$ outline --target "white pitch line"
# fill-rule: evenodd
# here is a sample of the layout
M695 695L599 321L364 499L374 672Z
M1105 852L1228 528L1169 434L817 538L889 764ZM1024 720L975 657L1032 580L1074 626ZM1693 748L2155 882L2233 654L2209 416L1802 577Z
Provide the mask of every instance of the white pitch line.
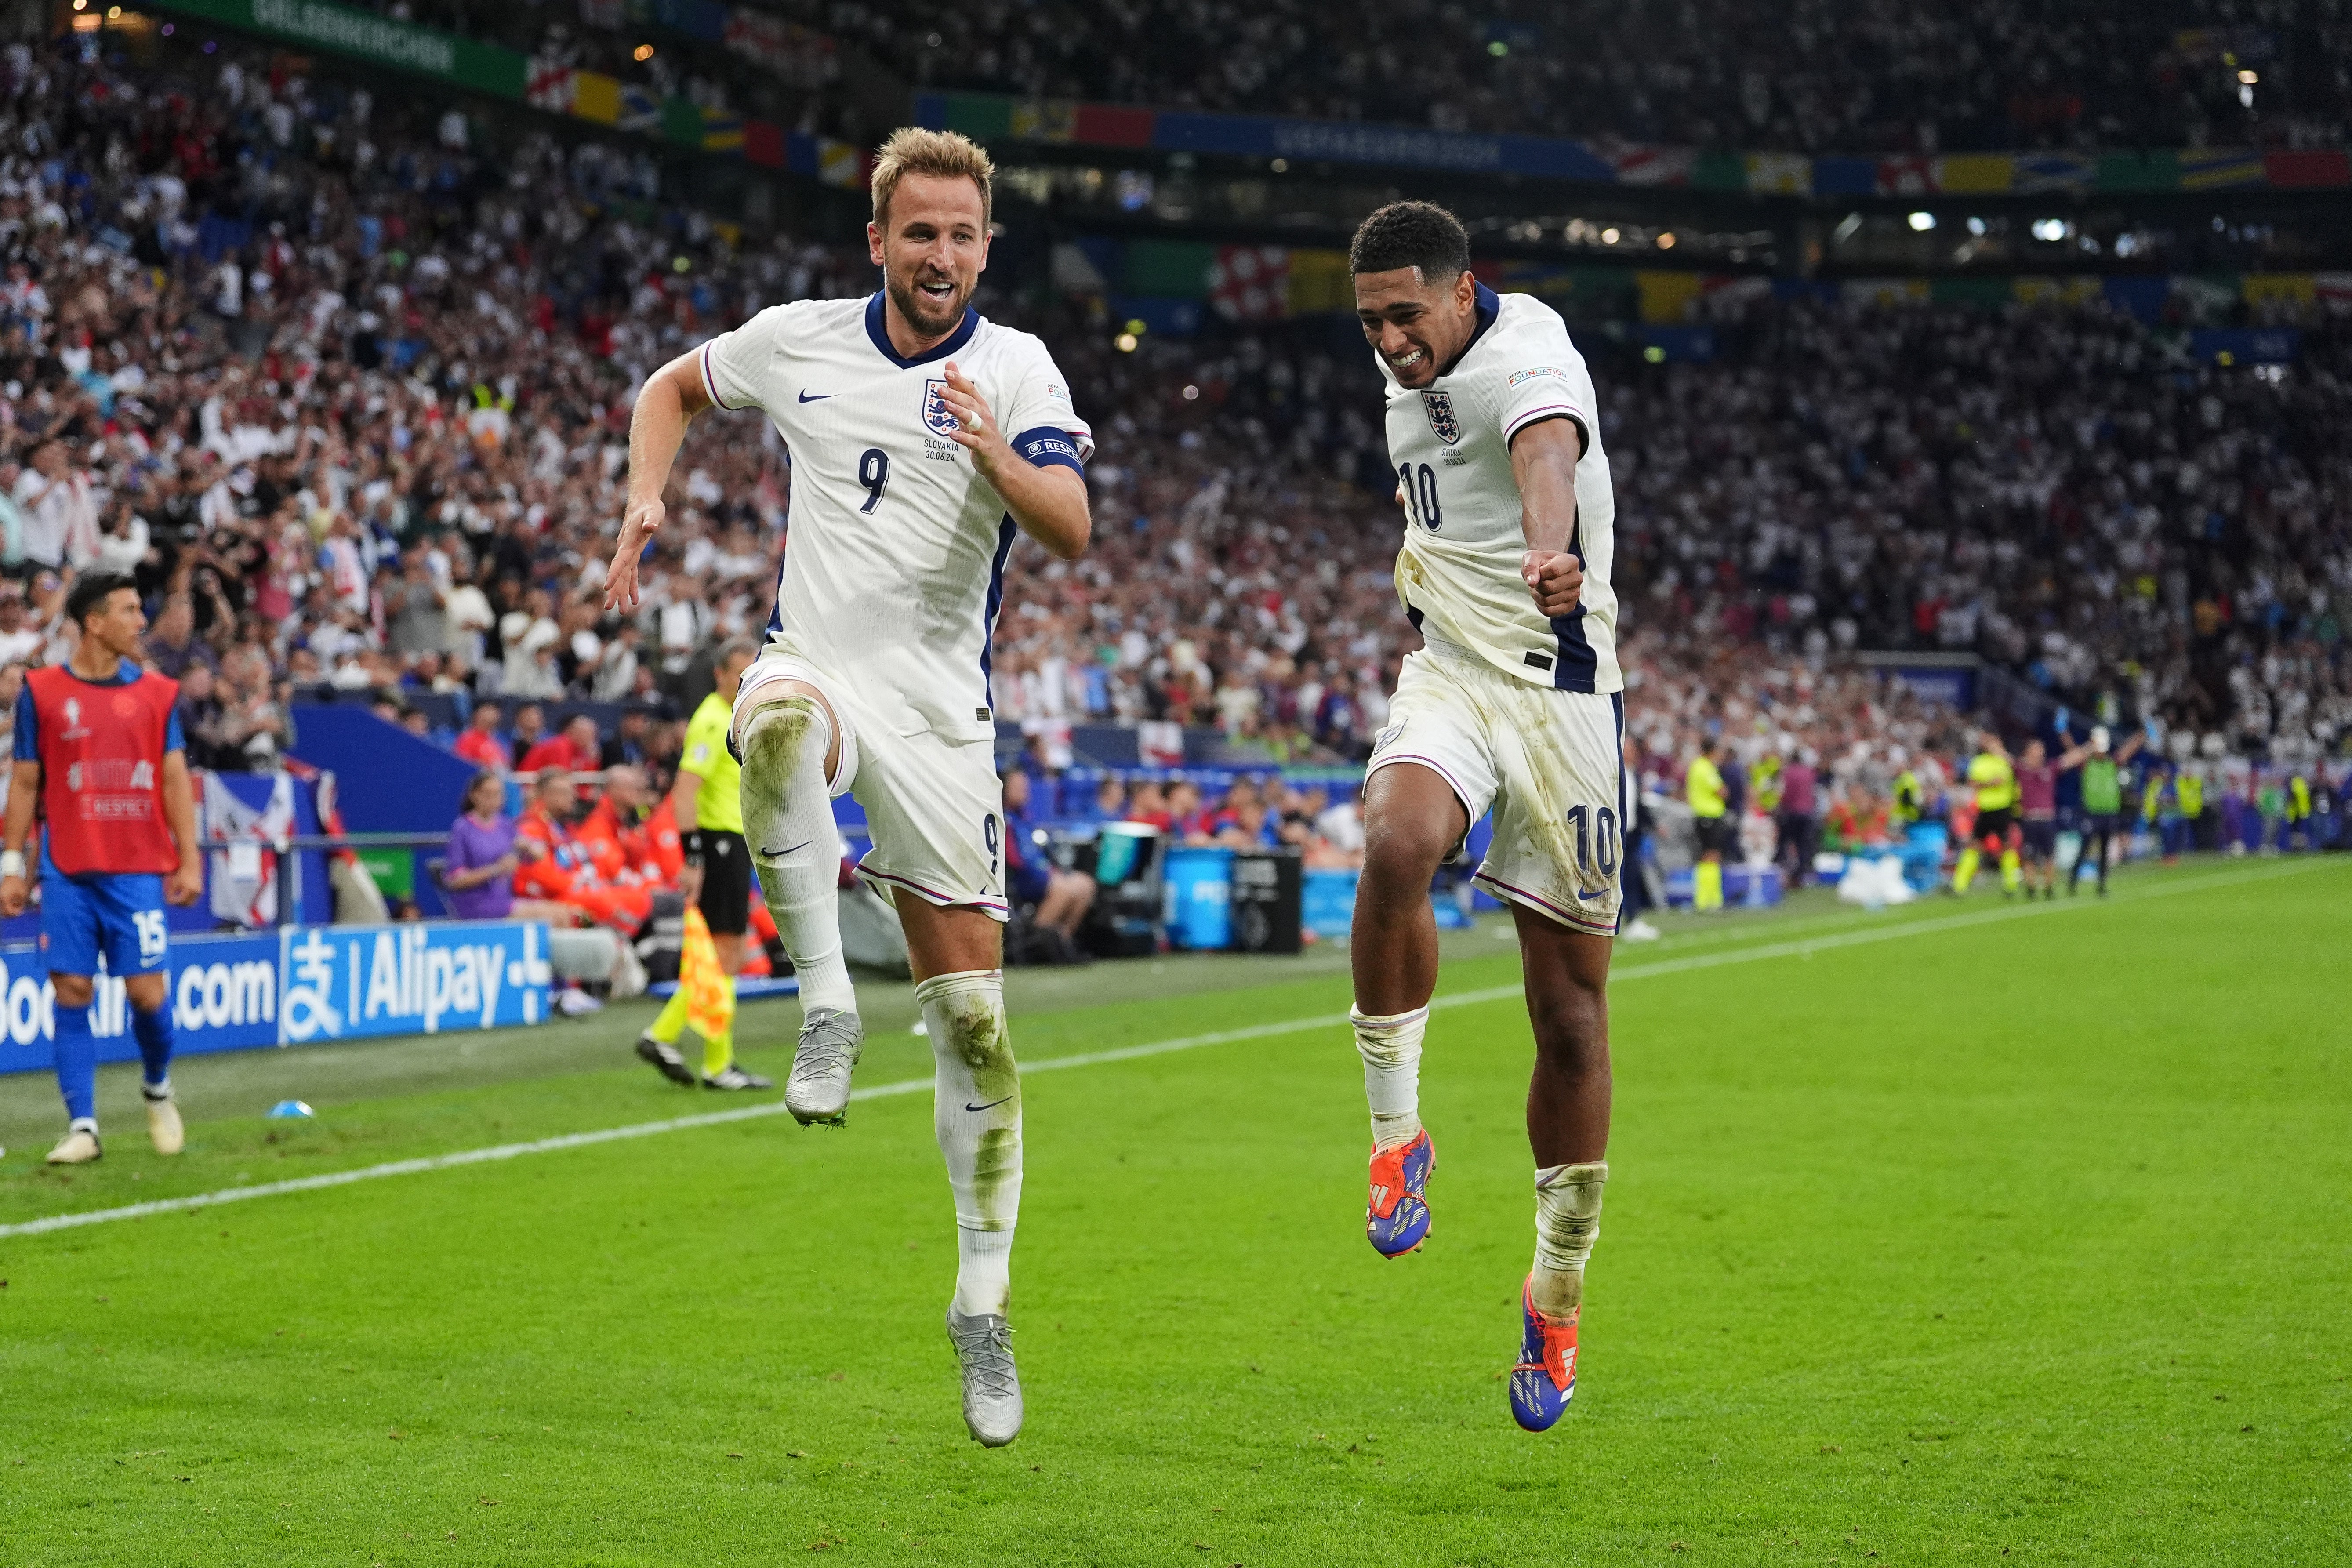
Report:
M0 1226L0 1238L39 1235L114 1221L203 1209L212 1205L332 1188L395 1176L423 1173L786 1114L782 1102L773 1103L457 1152L192 1195L70 1214ZM2072 900L1988 910L1800 941L1763 943L1736 950L1664 959L1612 971L1612 981L1620 983L1773 958L1796 956L1939 931L2104 906ZM1220 1045L1344 1026L1349 1014L1338 1012L1023 1063L1023 1075L1126 1061ZM2167 883L2113 901L2129 903L2228 885L2269 880L2316 868L2326 863L2318 859ZM1433 1010L1520 998L1523 986L1515 984L1446 994L1431 1001ZM933 1079L922 1077L856 1089L850 1099L864 1101L914 1093L931 1089Z

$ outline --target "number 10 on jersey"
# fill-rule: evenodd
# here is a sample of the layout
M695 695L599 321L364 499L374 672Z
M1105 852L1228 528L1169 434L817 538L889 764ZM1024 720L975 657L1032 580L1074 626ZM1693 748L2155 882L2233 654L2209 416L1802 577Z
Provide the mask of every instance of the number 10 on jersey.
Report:
M1441 528L1441 514L1435 473L1428 464L1402 463L1398 468L1400 493L1413 522L1433 532Z

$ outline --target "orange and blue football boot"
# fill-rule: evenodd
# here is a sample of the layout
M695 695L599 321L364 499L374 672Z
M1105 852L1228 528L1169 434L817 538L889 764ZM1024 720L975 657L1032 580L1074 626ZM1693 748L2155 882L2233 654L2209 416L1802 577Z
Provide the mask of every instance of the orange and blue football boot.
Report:
M1371 1245L1385 1257L1392 1258L1418 1249L1423 1244L1431 1226L1431 1215L1423 1191L1434 1168L1433 1145L1424 1129L1407 1143L1374 1150L1370 1159L1367 1231Z
M1539 1432L1550 1428L1565 1412L1574 1393L1578 1323L1573 1319L1562 1325L1541 1315L1531 1301L1532 1275L1522 1289L1523 1336L1518 1363L1514 1366L1509 1381L1510 1404L1515 1420L1526 1430Z

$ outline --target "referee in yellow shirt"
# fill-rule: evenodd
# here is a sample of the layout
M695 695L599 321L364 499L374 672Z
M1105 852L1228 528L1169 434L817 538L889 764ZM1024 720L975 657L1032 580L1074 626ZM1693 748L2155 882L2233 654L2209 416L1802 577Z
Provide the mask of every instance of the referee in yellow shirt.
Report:
M1737 825L1728 819L1727 789L1719 763L1729 762L1732 749L1727 740L1718 739L1703 746L1685 769L1685 796L1693 815L1698 854L1693 876L1693 908L1698 913L1720 912L1724 906L1722 862L1725 854L1737 847Z
M1998 856L2004 898L2013 898L2021 882L2021 836L2016 826L2018 789L2014 767L1999 736L1991 731L1978 731L1974 741L1979 749L1967 765L1966 779L1974 789L1977 814L1969 842L1960 854L1953 876L1953 892L1966 895L1986 852Z
M640 1057L675 1082L727 1091L772 1089L772 1079L746 1071L733 1061L732 1028L735 976L741 964L754 875L744 835L739 789L740 765L728 748L732 697L743 671L756 656L757 645L748 638L735 638L720 647L713 668L715 688L690 717L670 798L686 854L679 891L701 913L710 933L727 993L722 1013L730 1024L706 1039L699 1079L677 1047L688 1023L688 994L685 980L635 1046Z

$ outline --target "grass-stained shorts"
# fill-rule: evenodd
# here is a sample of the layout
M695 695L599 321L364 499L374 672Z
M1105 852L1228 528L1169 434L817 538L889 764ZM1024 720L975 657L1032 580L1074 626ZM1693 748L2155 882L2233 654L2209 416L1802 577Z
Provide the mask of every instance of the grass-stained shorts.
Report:
M1387 726L1380 731L1367 773L1403 762L1425 765L1448 781L1474 824L1494 808L1494 837L1474 878L1487 892L1580 931L1613 935L1617 928L1629 788L1622 759L1622 695L1568 692L1518 679L1469 652L1434 644L1405 658Z

